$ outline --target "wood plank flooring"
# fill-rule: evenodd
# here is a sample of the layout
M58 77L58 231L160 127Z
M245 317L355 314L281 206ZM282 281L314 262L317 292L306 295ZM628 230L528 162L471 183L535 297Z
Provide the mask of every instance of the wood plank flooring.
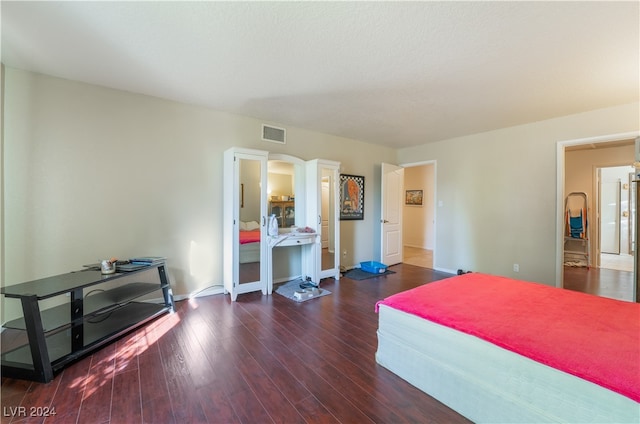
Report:
M377 317L373 309L377 301L394 293L450 276L430 269L401 264L391 268L396 274L360 281L343 278L338 282L332 279L323 280L321 286L333 294L298 304L279 295L263 296L258 293L240 295L237 302L231 302L228 296L218 295L177 302L177 313L163 316L67 368L48 384L2 378L2 423L325 423L465 423L466 419L375 363ZM41 417L46 408L55 409L56 416Z
M564 288L609 298L626 301L633 301L633 291L634 287L633 282L634 273L632 272L613 269L599 268L574 267L564 266Z
M224 294L177 302L177 313L163 316L67 368L48 384L2 378L2 423L319 423L464 423L466 419L376 364L374 355L377 348L375 302L395 293L449 276L431 269L402 264L389 268L397 273L362 281L325 279L321 285L333 294L298 304L279 295L263 296L258 293L240 295L234 304ZM628 283L616 284L610 282L621 276L569 267L565 271L565 286L570 289L624 299ZM54 410L56 414L45 418L42 413Z
M598 268L574 267L564 266L563 285L567 289L610 298L626 301L633 301L634 278L633 267L633 256L625 257L621 255L602 255L602 262L605 266ZM432 268L433 258L433 251L406 246L404 246L403 255L404 263L421 267Z

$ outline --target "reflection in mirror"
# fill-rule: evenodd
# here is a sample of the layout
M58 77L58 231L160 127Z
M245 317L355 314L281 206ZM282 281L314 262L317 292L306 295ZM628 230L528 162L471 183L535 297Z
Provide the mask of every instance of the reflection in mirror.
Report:
M260 214L261 202L261 162L258 160L240 159L239 167L240 173L240 187L238 188L240 196L239 251L239 283L244 283L260 281L260 254L261 218Z
M334 178L334 170L323 169L321 180L321 215L322 219L321 226L321 244L322 248L321 261L321 270L333 269L335 266L335 217L334 192L333 194L334 186L332 179Z
M295 231L293 227L305 227L305 162L299 158L287 154L270 153L267 168L267 214L276 216L280 233ZM303 251L299 245L272 249L272 270L274 281L286 281L296 277L302 275L303 259Z
M268 160L268 183L267 190L269 203L268 212L268 216L275 215L277 219L279 228L289 228L295 225L295 186L294 165L290 162L279 160Z

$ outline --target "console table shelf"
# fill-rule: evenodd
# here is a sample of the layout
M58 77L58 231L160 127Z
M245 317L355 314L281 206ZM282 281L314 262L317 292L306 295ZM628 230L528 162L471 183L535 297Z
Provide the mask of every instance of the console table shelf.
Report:
M25 341L2 354L2 376L20 378L44 382L51 381L55 373L71 362L160 315L174 310L173 298L164 263L157 263L136 271L101 276L100 271L86 270L46 278L2 288L1 293L7 297L21 299L23 317L7 322L4 327L16 333L16 339ZM58 306L40 310L39 301L69 293L70 301ZM160 283L130 282L135 275L156 270ZM163 298L161 303L142 301L138 299L156 292ZM106 283L106 288L97 288L92 286ZM123 283L111 289L113 283Z

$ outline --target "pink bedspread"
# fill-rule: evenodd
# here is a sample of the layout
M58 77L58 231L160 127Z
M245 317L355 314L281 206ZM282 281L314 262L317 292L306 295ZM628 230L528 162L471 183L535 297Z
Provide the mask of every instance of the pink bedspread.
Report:
M614 300L533 283L476 273L471 273L434 282L392 296L377 303L386 305L480 338L539 362L592 382L640 402L640 304Z
M239 239L240 239L240 244L245 244L249 243L258 242L260 241L260 229L256 229L258 230L246 231L241 230Z

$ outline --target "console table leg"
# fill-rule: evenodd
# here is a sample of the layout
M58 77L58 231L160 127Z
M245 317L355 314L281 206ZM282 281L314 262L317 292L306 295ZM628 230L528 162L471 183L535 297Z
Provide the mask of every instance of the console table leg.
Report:
M22 305L27 333L29 341L32 359L36 375L44 382L50 382L53 378L53 370L50 362L43 329L38 302L36 294L30 296L21 298Z
M166 266L162 265L157 268L159 273L160 283L163 288L162 288L165 304L165 305L170 307L171 312L175 312L175 307L171 287L169 283L169 279L166 273L165 267Z
M84 345L84 324L82 320L84 313L84 308L83 289L76 289L71 292L71 322L75 322L79 325L73 325L71 329L71 334L72 352L77 352L83 349Z

